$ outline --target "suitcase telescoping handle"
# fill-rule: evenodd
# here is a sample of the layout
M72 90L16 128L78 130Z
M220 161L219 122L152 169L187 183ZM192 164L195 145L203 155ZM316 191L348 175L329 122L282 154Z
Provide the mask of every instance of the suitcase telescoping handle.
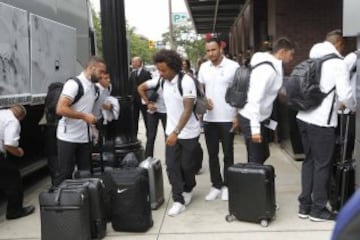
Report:
M78 184L72 184L72 183L65 186L61 186L57 189L57 193L56 193L54 201L56 205L60 205L60 198L63 190L70 190L82 188L87 188L89 186L89 182L85 182L81 184L77 183Z
M102 130L100 128L99 131L98 142L100 150L99 160L101 172L105 172L104 171L103 153L102 155L103 148L103 141L104 141L103 137L101 133ZM92 149L93 147L93 142L90 131L90 126L91 125L87 124L88 135L89 143L91 147ZM91 149L89 158L90 162L90 172L92 176L94 173L94 171L92 161L92 151Z
M348 140L349 131L349 127L350 115L348 114L344 114L344 111L342 111L340 117L340 131L341 155L341 159L342 163L345 163L346 161L346 156ZM344 118L346 118L345 126L344 125ZM345 131L344 128L344 126L345 127Z

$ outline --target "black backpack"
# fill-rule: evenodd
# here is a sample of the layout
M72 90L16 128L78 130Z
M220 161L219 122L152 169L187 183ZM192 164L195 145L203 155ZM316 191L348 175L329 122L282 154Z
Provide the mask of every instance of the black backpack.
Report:
M335 90L335 86L327 93L322 92L320 88L320 84L321 72L322 63L330 59L337 58L340 57L333 53L324 56L320 58L310 58L302 62L295 67L292 72L285 84L285 88L287 101L288 106L293 109L297 111L302 110L309 110L319 106L325 97Z
M198 119L198 115L201 115L205 113L207 108L207 99L200 87L200 83L197 79L192 76L188 74L186 74L192 78L195 84L196 88L197 96L196 101L193 108L194 116L195 114L196 119ZM180 72L179 71L179 76L177 84L180 95L183 96L183 91L181 83L183 78L186 73Z
M54 82L49 85L48 88L47 94L44 101L44 108L46 120L47 120L47 124L52 125L56 125L59 120L62 117L58 115L57 116L56 111L57 103L62 91L64 84L63 82ZM79 100L84 94L84 90L82 85L80 81L77 77L73 77L67 80L74 80L78 85L78 91L71 105L72 105L79 101ZM95 85L96 96L96 100L98 99L99 95L99 88Z
M236 70L232 84L227 88L225 96L225 101L230 105L233 107L239 108L243 108L247 102L247 97L249 86L251 72L257 67L261 65L266 64L270 65L275 71L276 73L276 70L273 64L269 61L265 61L259 63L252 67L250 66L241 66Z
M149 88L146 92L148 98L150 102L155 102L157 101L159 96L158 91L161 85L162 90L163 88L164 80L160 77L159 77L157 85L153 88Z

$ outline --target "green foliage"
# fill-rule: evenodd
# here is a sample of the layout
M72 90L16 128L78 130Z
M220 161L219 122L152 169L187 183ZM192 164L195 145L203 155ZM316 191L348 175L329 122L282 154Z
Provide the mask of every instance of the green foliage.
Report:
M135 33L135 27L131 27L127 24L126 26L128 39L129 54L130 54L129 58L129 62L134 56L139 56L143 59L144 63L148 63L151 64L152 62L152 57L153 55L156 51L156 49L149 49L148 41L149 40ZM97 51L97 55L99 56L103 56L102 34L101 29L101 20L98 13L96 13L92 8L93 21L96 38Z
M188 58L192 64L192 67L196 67L194 65L197 61L198 58L202 58L206 55L205 44L205 39L201 36L196 34L194 30L190 24L184 24L180 25L173 25L173 36L175 48L179 53L182 53L183 57ZM170 33L168 32L162 35L164 42L169 43L170 41Z
M139 35L135 33L135 27L129 27L127 24L127 33L129 41L128 40L129 47L129 51L130 57L129 55L129 60L133 58L135 56L140 56L145 64L151 64L152 62L152 57L153 55L156 51L156 49L150 49L148 39Z
M95 33L96 41L97 50L96 51L97 55L102 57L103 55L102 39L101 24L100 18L98 14L98 13L95 12L93 8L92 10L92 16Z
M173 30L174 41L175 49L186 58L188 58L192 64L193 68L198 58L204 57L206 52L205 49L205 42L204 38L196 34L191 24L183 24L179 25L174 25ZM152 57L157 50L159 50L155 48L151 49L149 47L149 40L154 40L142 36L135 33L136 28L130 26L126 23L127 35L128 39L129 57L129 61L135 56L140 56L143 60L145 64L152 64ZM96 13L92 8L93 21L96 38L97 50L97 55L103 56L102 41L101 25L101 21L98 13ZM169 45L170 39L170 33L168 32L162 35L164 45Z

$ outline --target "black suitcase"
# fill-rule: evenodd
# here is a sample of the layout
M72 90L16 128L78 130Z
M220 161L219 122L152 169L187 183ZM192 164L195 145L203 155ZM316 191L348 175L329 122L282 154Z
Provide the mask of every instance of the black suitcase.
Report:
M340 154L333 153L335 156L334 163L332 174L330 177L329 186L330 184L329 198L329 202L333 211L338 211L344 206L347 201L353 194L355 190L355 170L354 166L355 160L346 158L348 140L349 128L349 121L350 116L345 114L340 114L340 136L338 144L340 149ZM346 118L345 126L344 123L344 118Z
M114 184L111 177L109 173L109 172L113 171L111 167L95 167L97 168L93 168L90 170L85 170L75 171L74 174L74 179L98 178L102 180L102 183L104 187L103 192L103 198L105 215L108 222L110 221L111 216L112 212L111 205L111 195L113 191L112 189L114 188Z
M91 225L90 227L91 231L91 235L93 239L101 239L105 237L106 233L106 228L107 220L105 212L105 202L104 204L105 189L104 185L101 179L97 178L84 178L82 179L68 179L63 182L60 186L68 187L73 186L81 186L84 184L88 184L89 197L90 205L90 213Z
M91 239L90 222L90 213L88 187L86 183L79 187L60 187L51 192L43 192L39 195L41 226L41 240L62 240L66 239L87 240Z
M140 232L146 232L153 224L150 200L149 184L148 173L146 169L139 167L133 168L115 168L110 173L115 186L112 196L112 211L111 220L112 226L115 231Z
M142 161L139 166L145 169L147 169L149 178L150 199L151 203L151 208L154 210L158 208L163 204L164 200L164 189L163 180L162 167L160 159L152 158L153 157L149 157Z
M228 168L229 211L229 215L226 216L226 220L229 222L237 219L241 221L256 222L260 223L264 227L268 226L269 221L275 216L276 206L275 198L274 169L272 165L263 165L248 163L238 163Z
M114 184L110 175L109 176L109 172L112 171L112 167L105 166L104 158L107 156L112 156L113 154L110 149L106 148L102 142L104 141L101 137L99 142L93 150L91 157L90 170L79 170L74 172L73 177L74 179L93 178L97 178L101 179L104 186L104 191L103 195L104 207L106 218L108 222L110 221L112 209L111 208L111 200L112 188L114 188Z

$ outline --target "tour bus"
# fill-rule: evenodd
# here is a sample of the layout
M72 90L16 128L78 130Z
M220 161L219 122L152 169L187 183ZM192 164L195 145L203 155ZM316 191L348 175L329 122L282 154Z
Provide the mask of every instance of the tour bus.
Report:
M6 108L14 104L22 104L26 107L28 114L22 123L20 144L24 149L25 155L21 158L14 158L20 169L23 177L47 165L44 146L44 136L46 123L44 119L44 100L48 85L53 82L63 82L68 78L76 75L81 71L89 56L95 53L95 43L90 0L0 0L0 27L1 31L0 40L0 108Z

